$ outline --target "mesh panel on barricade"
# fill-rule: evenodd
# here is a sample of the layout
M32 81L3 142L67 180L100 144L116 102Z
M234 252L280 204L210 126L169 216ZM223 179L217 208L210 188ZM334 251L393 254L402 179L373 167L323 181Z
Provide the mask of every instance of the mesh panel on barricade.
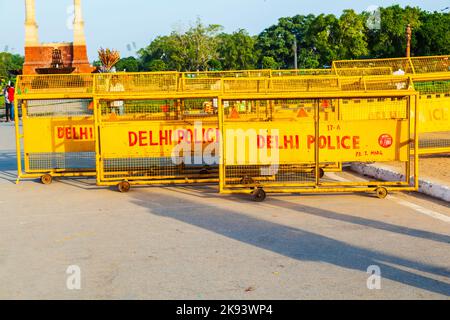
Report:
M16 87L16 91L18 95L47 94L50 99L52 95L63 94L88 94L92 95L93 91L93 79L94 75L90 74L78 74L74 75L35 75L19 76Z
M129 94L152 93L169 93L178 91L178 84L179 74L176 72L168 72L164 73L127 73L105 74L99 74L95 76L95 93L99 95L122 95L125 93Z
M222 78L187 78L182 80L182 85L181 90L185 92L205 93L214 92L220 92L222 89Z
M273 77L297 76L307 76L326 75L331 75L335 74L333 73L332 69L300 69L298 70L272 70L271 75Z
M51 100L28 100L23 103L26 104L26 115L29 117L39 117L43 118L48 117L57 117L80 116L93 116L93 110L92 99L53 99Z
M376 59L354 60L349 60L337 61L333 62L333 71L340 76L345 75L360 75L361 69L366 70L371 69L375 70L372 72L383 72L382 75L384 75L387 70L392 70L392 74L404 75L405 74L414 74L414 68L412 64L410 59L406 58L394 58L390 59Z
M420 153L423 154L450 153L450 74L449 77L438 80L422 81L414 81L414 88L420 93L419 106Z
M339 76L369 76L388 75L392 75L393 71L392 67L371 67L359 68L353 67L355 68L340 68L335 70L336 74Z
M28 155L29 169L33 171L38 171L43 172L55 170L60 172L70 170L68 171L85 170L91 170L95 169L95 152L65 152L63 153L29 153Z
M446 55L446 56L421 57L415 57L411 58L412 64L414 68L415 73L418 74L439 73L444 72L450 72L450 63L449 58L450 56Z
M391 75L396 74L400 75L407 74L426 75L424 74L443 73L450 72L450 68L449 55L443 56L420 57L404 58L382 59L350 60L337 61L333 62L333 72L340 76L373 75Z
M197 72L184 72L182 75L183 77L188 79L197 78L238 78L261 77L270 77L271 70L238 70L234 71L219 71Z

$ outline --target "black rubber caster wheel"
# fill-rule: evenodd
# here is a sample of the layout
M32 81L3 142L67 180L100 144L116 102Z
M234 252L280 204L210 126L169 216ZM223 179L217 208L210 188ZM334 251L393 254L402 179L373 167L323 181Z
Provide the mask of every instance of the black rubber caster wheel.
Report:
M324 169L320 168L319 173L320 178L323 178L325 176L325 172Z
M388 190L386 188L382 187L376 189L376 194L379 199L385 199L388 195Z
M120 182L117 186L118 191L121 193L126 193L130 191L131 187L130 183L127 181L124 181Z
M252 196L252 200L256 202L263 202L266 198L266 193L262 188L258 188L254 190L251 195Z
M42 176L41 175L40 181L41 179L42 184L46 185L50 185L52 183L53 179L53 178L50 174L46 174Z

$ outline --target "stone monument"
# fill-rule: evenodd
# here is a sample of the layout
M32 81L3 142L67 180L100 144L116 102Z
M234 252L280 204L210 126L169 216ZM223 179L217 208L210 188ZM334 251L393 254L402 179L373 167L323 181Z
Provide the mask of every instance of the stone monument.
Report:
M36 21L35 8L35 0L25 0L26 15L25 24L25 62L23 68L23 75L43 73L47 74L58 73L91 73L97 69L92 67L88 60L86 43L84 31L84 24L82 12L81 0L74 0L74 12L73 31L74 37L73 42L53 43L39 43L38 26ZM55 56L59 62L55 63Z

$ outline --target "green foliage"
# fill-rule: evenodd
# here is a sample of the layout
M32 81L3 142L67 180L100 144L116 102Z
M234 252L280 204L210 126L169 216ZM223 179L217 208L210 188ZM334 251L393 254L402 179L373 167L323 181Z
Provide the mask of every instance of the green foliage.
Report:
M436 55L444 55L450 53L450 13L441 13L435 12L433 13L421 12L420 18L421 22L421 26L415 32L414 38L416 45L412 48L416 56Z
M13 71L21 70L25 59L21 56L16 54L12 54L7 52L0 52L0 79L4 79L2 80L6 82L15 78L10 72Z
M403 9L398 5L387 7L388 8L381 8L381 30L368 30L368 40L371 56L376 58L381 57L400 57L405 56L406 48L406 28L409 23L415 32L422 24L420 17L422 12L420 8L407 7ZM420 46L413 34L412 44L413 48Z
M280 68L280 63L276 61L273 57L264 56L262 59L261 65L262 69L270 69L275 70Z
M138 52L138 57L123 58L116 65L117 71L192 71L253 69L257 68L272 69L292 69L295 64L294 42L297 44L297 63L299 68L321 68L331 65L333 60L367 58L404 57L406 48L406 26L410 23L413 29L412 54L416 56L450 54L450 14L424 11L417 7L401 7L396 5L380 9L381 21L380 28L368 28L368 22L373 21L368 13L357 14L354 10L346 10L338 17L332 14L310 15L300 15L280 18L276 24L269 27L256 36L249 35L246 30L240 29L230 34L222 32L223 28L219 25L205 25L199 20L184 32L175 30L168 35L160 36L153 40L149 45ZM7 53L0 53L0 78L6 81L12 78L8 70L22 69L23 57ZM100 66L102 62L96 61L93 66Z
M115 66L116 70L118 71L137 72L138 72L140 68L140 64L138 60L134 57L126 57L128 58L123 58L119 60L119 61Z
M297 63L300 68L316 68L330 65L333 60L357 58L368 54L368 49L364 27L365 20L363 16L357 14L352 10L346 10L339 19L332 15L323 15L315 16L311 15L305 16L298 15L291 18L281 18L277 25L268 28L261 33L258 37L257 46L263 55L261 59L265 57L271 57L283 68L293 68L295 56L293 46L296 39L298 50L298 59Z
M219 59L218 50L218 34L222 28L220 25L212 25L204 26L199 19L195 25L184 32L173 31L169 36L162 36L157 38L146 48L139 51L142 63L144 69L149 70L156 67L160 68L164 67L165 70L188 71L202 71L211 69L211 62ZM161 61L155 64L153 60Z
M310 28L315 17L311 15L306 16L298 15L297 16L284 18L280 18L277 25L274 25L264 30L257 38L256 48L261 52L260 61L260 65L263 66L263 59L266 57L270 57L282 68L294 68L294 52L293 47L295 39L297 39L298 48L307 48L307 35ZM266 66L268 61L267 59L266 59Z
M337 48L337 55L339 59L345 58L346 59L350 59L359 58L365 56L369 53L367 38L365 31L365 18L352 10L345 10L337 23L337 33L334 42Z
M241 29L231 34L221 33L218 37L218 44L219 64L215 67L227 70L242 70L255 69L258 58L258 53L255 48L256 40L255 38L249 35L247 31Z

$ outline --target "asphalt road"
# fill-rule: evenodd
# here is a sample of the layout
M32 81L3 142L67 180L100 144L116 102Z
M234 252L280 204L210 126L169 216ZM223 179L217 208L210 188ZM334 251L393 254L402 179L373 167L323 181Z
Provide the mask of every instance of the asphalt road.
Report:
M136 188L126 195L107 188L97 187L92 179L60 180L47 187L35 181L24 181L15 185L15 163L13 126L0 123L0 299L330 299L450 299L450 205L413 194L396 194L383 201L371 195L272 195L263 203L253 203L245 196L220 196L214 186L200 187ZM81 290L71 290L67 288L68 266L79 266ZM367 284L369 266L377 266L381 272L381 289L369 290Z

